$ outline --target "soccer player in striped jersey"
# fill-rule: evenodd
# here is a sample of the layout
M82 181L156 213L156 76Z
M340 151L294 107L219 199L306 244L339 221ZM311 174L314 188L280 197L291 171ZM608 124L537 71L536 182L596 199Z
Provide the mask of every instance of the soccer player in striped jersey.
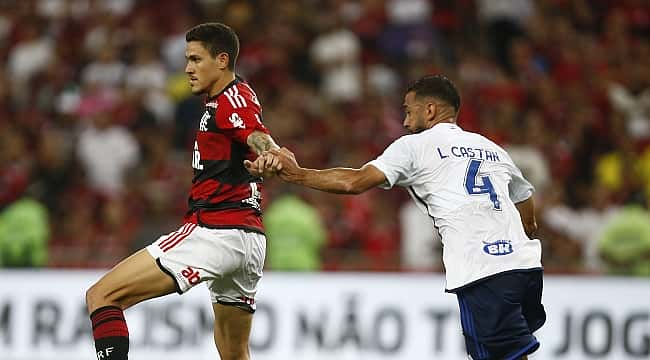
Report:
M545 323L545 311L541 303L542 285L541 243L532 238L536 229L533 194L534 189L502 148L481 135L465 131L455 124L461 101L454 84L442 75L425 77L415 82L406 92L403 106L406 114L403 125L411 133L396 140L377 158L359 169L337 168L318 170L299 167L293 154L285 148L264 153L253 162L245 161L251 174L259 174L261 169L277 171L282 180L333 193L358 194L377 186L388 189L396 185L406 188L419 208L432 218L441 235L443 244L443 260L446 271L446 291L457 295L466 347L472 359L479 360L525 359L540 346L533 333Z
M205 95L204 112L196 124L196 137L193 143L191 164L194 174L190 191L188 209L183 225L176 231L161 237L150 245L119 263L88 290L86 296L98 359L123 360L128 358L129 338L123 311L133 305L145 300L177 292L181 294L202 282L206 283L210 292L215 316L214 337L221 359L249 359L249 339L258 281L262 275L266 246L260 206L262 189L261 177L251 175L242 164L245 159L254 159L264 151L278 148L262 121L261 106L253 89L234 72L239 49L239 39L232 29L220 23L205 23L190 29L186 34L186 71L192 93Z

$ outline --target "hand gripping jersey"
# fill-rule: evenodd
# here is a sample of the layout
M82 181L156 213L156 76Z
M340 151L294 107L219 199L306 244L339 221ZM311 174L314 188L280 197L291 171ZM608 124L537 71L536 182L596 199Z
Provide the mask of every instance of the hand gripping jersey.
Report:
M534 190L502 148L481 135L464 131L455 124L441 123L421 133L403 136L391 144L381 156L369 163L384 173L388 182L381 187L390 188L395 185L407 188L418 207L432 217L442 239L447 291L453 292L471 283L499 273L514 271L525 271L541 268L541 245L539 240L531 240L526 235L515 203L522 202L532 196Z
M243 164L244 159L254 160L257 156L247 145L247 138L254 131L268 132L261 119L261 107L253 90L247 83L238 78L225 87L222 92L206 100L204 112L197 126L197 131L193 147L192 165L194 173L190 195L188 201L189 209L185 220L209 228L239 228L263 233L260 204L262 187L261 178L254 177L247 172Z

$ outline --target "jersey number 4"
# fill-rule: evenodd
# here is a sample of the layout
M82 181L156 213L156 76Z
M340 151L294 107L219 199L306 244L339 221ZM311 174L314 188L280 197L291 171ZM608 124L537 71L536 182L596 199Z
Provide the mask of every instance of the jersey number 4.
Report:
M468 194L471 195L478 195L489 194L489 197L493 204L495 210L501 210L501 206L496 192L489 177L490 176L484 176L478 177L478 172L483 160L471 159L469 163L466 175L464 180L464 184Z

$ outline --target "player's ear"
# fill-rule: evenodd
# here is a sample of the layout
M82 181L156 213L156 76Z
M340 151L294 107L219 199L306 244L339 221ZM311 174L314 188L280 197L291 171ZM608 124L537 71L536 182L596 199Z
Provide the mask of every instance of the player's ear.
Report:
M433 101L426 103L425 114L425 116L427 120L434 120L438 109L437 104Z
M228 68L229 60L229 56L226 52L222 52L218 54L217 53L216 59L218 67L221 70Z

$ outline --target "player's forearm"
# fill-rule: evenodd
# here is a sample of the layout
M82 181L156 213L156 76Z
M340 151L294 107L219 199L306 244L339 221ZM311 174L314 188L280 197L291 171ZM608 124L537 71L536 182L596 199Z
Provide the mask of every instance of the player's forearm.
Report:
M515 204L520 214L523 226L526 233L530 238L533 238L537 230L537 225L536 221L534 200L532 196L530 198L524 201Z
M361 177L358 169L346 168L334 168L321 170L301 168L297 174L288 180L293 183L309 187L321 191L340 194L358 194L368 190L369 186L365 185Z
M262 152L274 149L279 149L279 147L270 135L259 131L254 131L247 137L247 142L251 149L259 156Z

